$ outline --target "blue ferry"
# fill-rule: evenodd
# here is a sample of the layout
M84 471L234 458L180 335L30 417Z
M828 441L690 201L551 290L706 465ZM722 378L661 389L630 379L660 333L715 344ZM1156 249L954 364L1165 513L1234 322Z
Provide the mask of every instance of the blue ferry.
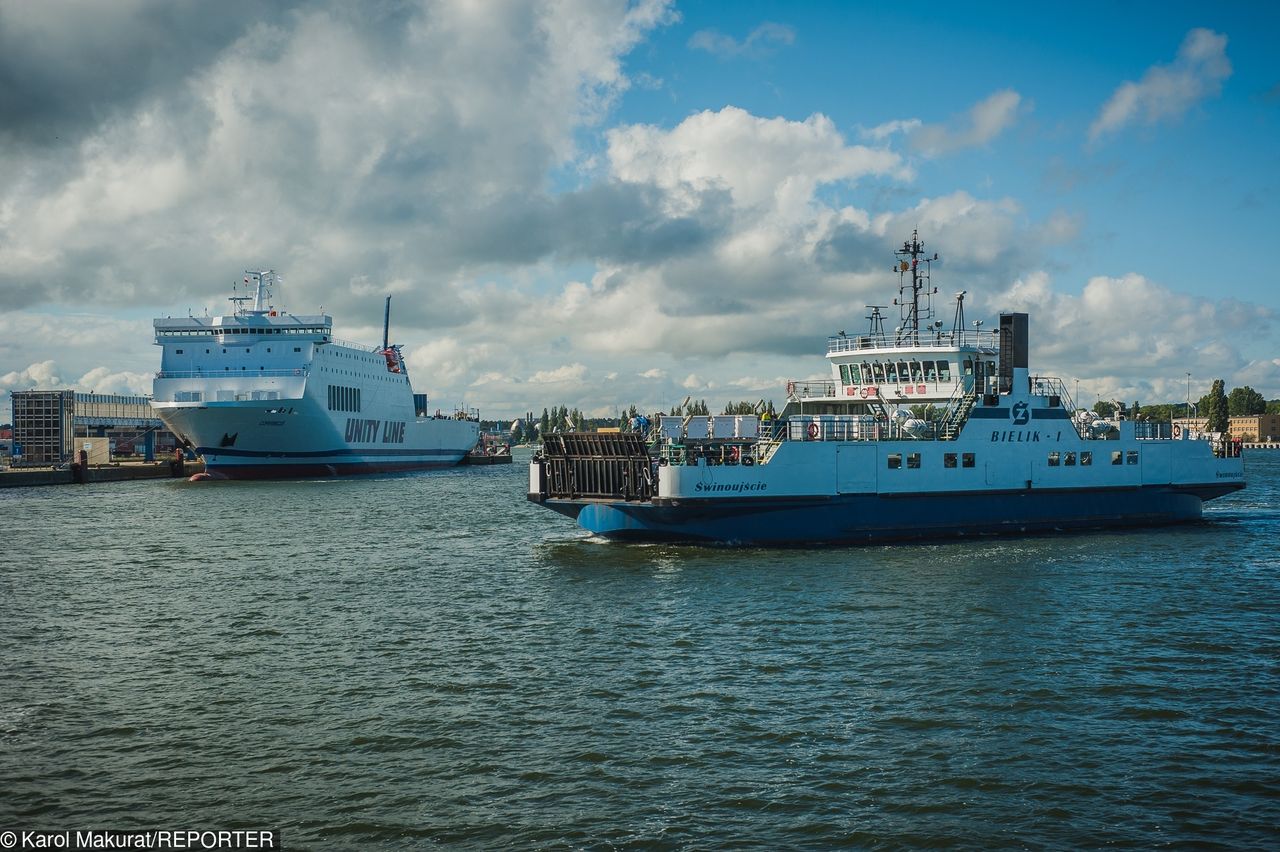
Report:
M1030 373L1028 314L1002 313L995 329L964 322L964 291L956 294L950 327L935 316L930 257L916 232L895 251L894 271L900 276L895 324L887 328L890 306L871 306L867 334L837 334L827 340L828 378L787 382L787 403L777 419L748 416L659 417L649 430L618 433L571 433L547 435L529 470L528 500L575 519L586 530L612 539L754 545L852 543L1183 523L1201 519L1203 503L1245 487L1240 445L1225 434L1187 432L1171 424L1133 420L1122 409L1106 420L1075 406L1062 380Z

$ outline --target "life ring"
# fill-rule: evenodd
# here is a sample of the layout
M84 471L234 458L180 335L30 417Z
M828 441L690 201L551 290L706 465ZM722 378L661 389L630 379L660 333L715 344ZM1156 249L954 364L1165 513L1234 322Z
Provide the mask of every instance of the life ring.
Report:
M868 397L869 393L869 389L866 387L861 388L861 396L864 398Z
M736 463L740 460L740 447L734 446L729 449L729 457L731 462Z
M301 370L299 369L294 369L293 371L293 375L296 376L300 376L301 374Z
M817 423L810 423L808 427L808 434L811 439L816 439L819 432L819 428Z
M1172 435L1174 439L1179 439L1181 436L1181 429L1180 425L1174 424L1172 431Z

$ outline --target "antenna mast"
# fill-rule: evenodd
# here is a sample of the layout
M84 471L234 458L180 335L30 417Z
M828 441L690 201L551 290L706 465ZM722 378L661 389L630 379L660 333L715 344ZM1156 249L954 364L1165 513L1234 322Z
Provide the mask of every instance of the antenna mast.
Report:
M901 325L896 331L895 345L919 345L919 334L922 321L930 320L933 316L932 297L937 291L931 284L930 273L930 262L939 258L935 252L932 258L925 255L923 242L918 239L918 230L913 230L912 238L893 254L898 258L894 268L900 275L900 297L893 302L900 307ZM909 300L906 294L909 288L911 294Z

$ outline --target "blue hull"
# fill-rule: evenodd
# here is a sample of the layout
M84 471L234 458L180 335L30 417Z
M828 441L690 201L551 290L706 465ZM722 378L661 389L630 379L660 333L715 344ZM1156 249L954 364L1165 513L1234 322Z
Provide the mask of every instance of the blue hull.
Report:
M1099 490L984 492L923 495L844 495L828 498L679 500L678 505L646 502L545 500L544 506L576 518L582 527L598 535L620 540L673 541L753 545L776 545L873 542L1114 527L1160 525L1191 522L1201 519L1203 501L1236 488L1206 490L1162 487Z

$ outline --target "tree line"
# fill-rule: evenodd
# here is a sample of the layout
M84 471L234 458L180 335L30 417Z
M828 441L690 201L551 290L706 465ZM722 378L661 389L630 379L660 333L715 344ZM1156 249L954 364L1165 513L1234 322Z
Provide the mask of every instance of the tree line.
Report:
M657 414L640 411L635 405L631 405L616 417L588 417L579 409L561 405L544 408L540 417L533 417L531 412L519 420L512 432L512 440L516 443L536 443L541 436L562 432L594 431L604 428L630 429L633 422L642 415L651 418L661 415L684 416L707 416L713 413L705 400L687 400ZM757 414L777 418L777 413L772 401L761 400L755 403L749 401L729 402L721 413L728 415Z

